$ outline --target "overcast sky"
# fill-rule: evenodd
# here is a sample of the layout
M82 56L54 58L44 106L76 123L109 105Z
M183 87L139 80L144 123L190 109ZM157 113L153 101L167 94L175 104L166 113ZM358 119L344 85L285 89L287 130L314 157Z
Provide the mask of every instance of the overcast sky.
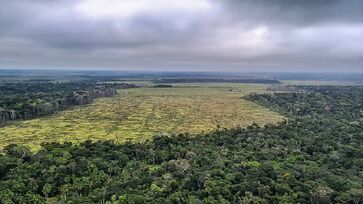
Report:
M142 70L162 70L175 71L188 70L233 71L343 71L363 71L363 0L155 0L0 0L0 68L64 68Z

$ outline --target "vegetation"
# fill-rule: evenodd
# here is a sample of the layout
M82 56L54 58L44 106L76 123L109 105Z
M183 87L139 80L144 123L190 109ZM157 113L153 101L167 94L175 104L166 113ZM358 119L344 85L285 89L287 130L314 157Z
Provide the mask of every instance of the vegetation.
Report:
M170 88L173 86L169 84L157 84L152 87L157 88Z
M9 145L4 148L4 154L0 156L0 198L2 203L30 203L34 202L61 203L332 203L361 203L363 199L363 151L362 147L363 131L362 109L363 87L327 87L297 87L305 93L252 94L246 98L271 107L291 118L282 124L269 124L262 127L254 124L245 128L224 129L197 136L185 134L171 136L161 135L142 143L133 143L117 144L112 141L84 142L78 145L67 143L62 144L56 143L44 144L38 152L32 153L25 147L17 145Z
M280 112L287 114L290 116L294 115L301 116L315 116L315 114L324 115L324 117L333 117L336 119L354 119L358 120L362 119L363 109L362 98L363 86L298 86L297 89L301 92L293 92L288 94L284 93L264 94L250 94L248 98L254 101L267 106L272 107Z
M139 142L149 139L157 133L197 133L208 132L218 128L246 127L254 122L261 125L268 123L275 123L283 120L283 116L254 103L240 98L251 92L266 92L266 85L220 84L187 84L183 86L177 86L170 88L152 88L120 89L115 97L97 99L94 103L84 106L60 112L53 115L32 120L14 122L0 129L0 147L10 144L27 144L33 149L39 148L41 143L54 141L63 142L69 141L77 143L87 140L100 140L111 139L121 143L126 141Z
M128 88L132 86L128 84L102 84L91 81L69 82L42 80L35 80L37 81L13 82L0 83L0 124L8 121L20 119L28 119L51 114L59 110L62 110L68 107L78 105L82 105L91 103L93 99L101 97L108 97L116 95L116 88Z
M280 84L279 80L271 79L247 78L243 79L239 78L232 79L234 78L206 78L202 77L204 78L166 78L153 81L156 83L248 83L271 84Z

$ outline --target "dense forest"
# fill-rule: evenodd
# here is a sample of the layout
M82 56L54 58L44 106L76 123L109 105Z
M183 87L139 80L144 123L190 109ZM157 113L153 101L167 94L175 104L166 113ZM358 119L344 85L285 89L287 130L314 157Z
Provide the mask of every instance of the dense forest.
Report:
M198 135L159 135L144 143L117 144L112 141L85 142L78 145L69 143L61 144L56 143L44 144L39 152L32 153L25 146L11 145L5 147L0 158L0 202L5 203L180 203L348 203L363 203L363 86L304 86L295 88L300 92L265 94L250 94L248 99L267 106L288 116L288 120L280 124L261 127L255 124L246 128L220 129L214 132Z
M95 81L76 81L70 82L42 80L34 80L36 81L28 80L30 81L18 82L10 82L0 83L0 124L10 120L34 118L40 116L47 115L71 106L80 105L91 103L93 99L101 97L109 97L115 95L117 88L133 88L134 85L123 83L122 84L116 83L103 83Z

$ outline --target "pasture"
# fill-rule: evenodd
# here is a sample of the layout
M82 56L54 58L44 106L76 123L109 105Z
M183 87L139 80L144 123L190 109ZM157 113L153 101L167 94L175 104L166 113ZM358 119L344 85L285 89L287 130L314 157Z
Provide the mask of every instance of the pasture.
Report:
M65 142L73 142L77 143L86 140L103 140L111 139L120 142L130 141L135 142L144 141L159 133L189 133L196 134L211 131L217 128L245 127L254 122L260 125L268 123L274 123L284 120L283 116L266 108L241 98L251 92L266 92L267 85L228 84L208 83L206 84L176 84L171 88L147 88L125 89L119 90L117 96L110 98L102 98L89 105L74 108L59 112L53 115L31 120L17 121L0 128L0 147L13 143L29 145L33 149L38 149L41 143L54 141Z

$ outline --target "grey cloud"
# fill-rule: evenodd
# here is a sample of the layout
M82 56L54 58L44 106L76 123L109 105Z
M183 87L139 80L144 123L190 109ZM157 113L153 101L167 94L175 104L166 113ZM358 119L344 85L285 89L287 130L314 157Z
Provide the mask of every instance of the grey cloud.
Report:
M248 21L257 22L272 23L295 26L300 25L326 23L361 23L363 16L363 1L359 0L295 0L241 0L228 0L224 3L228 9L233 11L233 15L234 15L241 20L248 19Z
M189 41L191 37L197 35L197 31L199 26L197 22L185 29L181 29L174 25L167 16L145 16L139 15L132 18L125 22L120 23L117 19L97 20L85 18L75 11L68 0L58 1L43 1L39 0L27 1L23 4L16 0L13 2L7 3L1 8L0 13L3 20L0 23L1 27L0 36L7 37L15 37L28 39L50 47L58 47L62 49L80 49L119 48L136 47L151 44L179 43L182 41Z
M363 0L308 0L302 1L280 0L208 0L213 7L209 12L174 11L162 10L152 13L142 12L127 18L116 17L98 18L91 18L80 13L74 6L83 0L11 0L0 0L0 67L8 68L15 67L46 67L67 68L71 67L96 68L147 69L231 70L264 69L268 70L305 69L328 71L341 69L347 67L353 71L362 71L363 59L363 48L358 45L363 44Z

